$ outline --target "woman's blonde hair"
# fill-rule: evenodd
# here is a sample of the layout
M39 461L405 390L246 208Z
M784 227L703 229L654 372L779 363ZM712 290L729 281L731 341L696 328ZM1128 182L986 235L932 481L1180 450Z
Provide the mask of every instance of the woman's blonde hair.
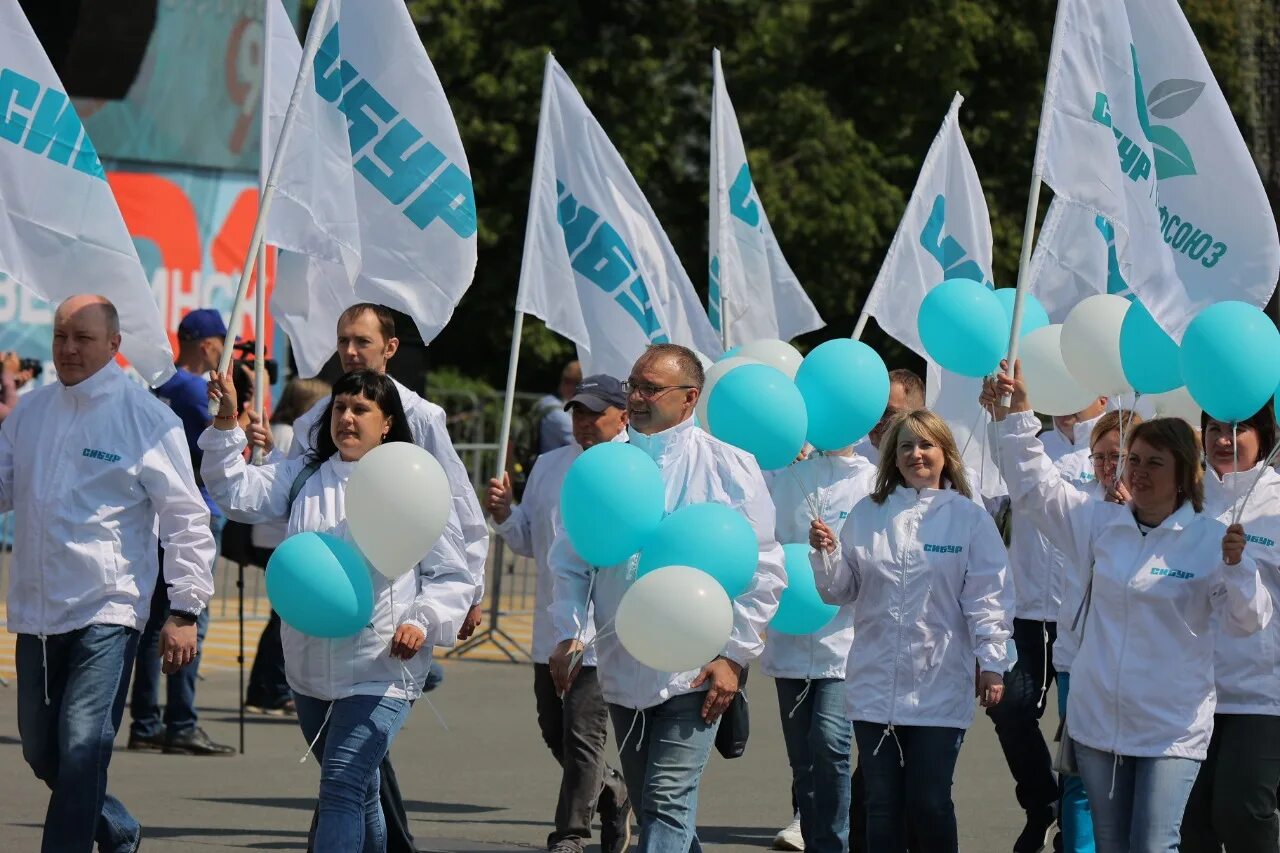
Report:
M1126 452L1132 452L1133 444L1138 440L1142 440L1155 449L1171 453L1175 464L1175 479L1178 489L1179 505L1182 499L1190 500L1196 513L1202 512L1204 507L1203 486L1203 473L1200 463L1201 449L1193 428L1180 418L1162 417L1141 423L1126 435Z
M944 461L942 477L957 491L967 498L972 496L961 455L949 427L940 417L925 408L901 413L892 418L880 441L880 459L875 488L871 496L876 503L883 503L892 491L906 482L897 464L896 449L904 431L908 431L935 444L943 451Z
M1092 450L1104 436L1111 432L1125 432L1144 422L1140 414L1131 410L1113 410L1102 415L1095 424L1091 431L1089 442L1089 449Z

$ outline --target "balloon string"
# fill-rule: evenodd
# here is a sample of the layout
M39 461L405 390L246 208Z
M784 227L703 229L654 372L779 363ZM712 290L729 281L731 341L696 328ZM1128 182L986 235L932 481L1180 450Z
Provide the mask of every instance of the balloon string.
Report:
M1272 465L1280 451L1280 443L1277 443L1271 450L1258 470L1243 498L1237 506L1233 517L1234 523L1238 523L1243 514L1243 510L1258 483L1267 469Z
M978 415L963 446L960 451L960 456L963 458L975 433L982 425L982 421L983 415L987 412L986 408L979 404L978 410Z
M1236 505L1236 495L1234 494L1236 487L1235 481L1239 471L1238 448L1237 440L1238 436L1238 423L1233 421L1232 427L1233 469L1233 476L1232 487L1229 491L1232 495L1233 501L1232 524L1238 523L1242 511L1242 507Z
M590 608L595 581L599 570L592 567L589 574L589 584L586 596L586 601L583 612L583 616L579 623L578 629L574 639L576 645L582 646L574 652L570 659L569 672L573 672L585 654L587 646L582 641L586 628L587 614Z

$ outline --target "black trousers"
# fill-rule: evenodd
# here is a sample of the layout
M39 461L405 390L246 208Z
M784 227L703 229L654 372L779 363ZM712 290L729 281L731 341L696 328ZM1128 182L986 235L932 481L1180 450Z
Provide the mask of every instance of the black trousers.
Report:
M1220 853L1225 846L1226 853L1277 853L1280 849L1280 821L1277 817L1277 787L1280 783L1280 716L1219 714L1214 717L1214 729L1207 756L1200 769L1184 814L1180 850L1184 853Z
M1048 692L1056 677L1050 650L1057 633L1057 623L1015 619L1013 625L1013 639L1017 650L1018 662L1004 677L1004 698L1000 703L985 710L993 722L1005 758L1015 782L1015 792L1018 803L1028 815L1042 816L1051 814L1059 796L1058 785L1052 769L1052 758L1039 724L1045 710Z

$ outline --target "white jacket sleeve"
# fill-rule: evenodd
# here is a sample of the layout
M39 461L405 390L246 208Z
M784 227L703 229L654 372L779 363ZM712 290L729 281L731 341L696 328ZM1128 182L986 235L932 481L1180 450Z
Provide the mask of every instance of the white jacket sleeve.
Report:
M416 568L419 591L407 613L404 623L416 626L427 635L426 642L435 646L446 647L455 645L458 632L471 606L474 593L474 581L463 550L462 530L455 513L451 513L446 528L427 556Z
M995 446L993 451L1014 505L1028 510L1037 528L1075 565L1091 564L1091 532L1094 500L1064 479L1060 471L1048 457L1037 435L1041 425L1033 412L1010 413L1004 420L991 425Z
M164 556L163 577L170 584L169 597L172 608L198 614L206 607L214 592L212 569L216 553L216 546L209 527L209 510L195 482L188 445L181 425L176 420L156 441L151 442L141 461L140 481L158 518L158 533Z
M412 432L419 445L432 454L441 463L450 485L454 510L461 525L461 530L465 543L465 556L475 584L473 604L479 604L483 598L485 585L485 568L489 547L489 531L468 472L457 453L448 432L444 417L439 409L414 408L408 415Z
M777 611L781 595L786 586L785 555L775 536L776 520L775 508L760 469L753 462L746 467L745 500L739 508L757 535L759 562L751 584L746 591L733 600L734 620L729 639L722 651L723 656L741 665L746 665L760 655L764 647L763 635L764 629Z
M248 524L287 520L290 515L289 493L294 479L306 464L303 459L290 459L284 462L253 466L247 466L242 453L248 442L241 429L224 430L208 427L199 437L198 446L203 452L201 472L205 485L215 502L228 518Z
M1014 589L1008 567L1008 554L1001 537L991 518L983 514L975 517L969 540L969 559L960 599L974 645L974 654L982 670L987 672L1002 673L1008 668L1006 643L1012 634L1012 617L1015 605Z
M535 557L532 541L532 526L530 517L522 504L512 506L510 515L505 521L495 526L495 532L503 538L507 545L514 553L526 557Z
M1214 599L1222 599L1222 623L1225 630L1234 636L1246 636L1260 630L1268 625L1273 615L1274 603L1260 576L1257 562L1246 553L1236 566L1221 565L1218 576L1221 580L1211 594Z
M841 540L829 555L811 548L809 554L810 565L814 573L815 585L821 599L828 604L841 606L857 600L861 579L852 547L846 548ZM842 530L841 539L851 525L847 522Z
M593 568L581 558L573 547L562 525L557 522L555 538L550 550L549 563L554 585L552 601L547 610L551 616L557 644L562 641L584 635L588 629L588 596ZM626 571L625 567L611 567L605 571Z

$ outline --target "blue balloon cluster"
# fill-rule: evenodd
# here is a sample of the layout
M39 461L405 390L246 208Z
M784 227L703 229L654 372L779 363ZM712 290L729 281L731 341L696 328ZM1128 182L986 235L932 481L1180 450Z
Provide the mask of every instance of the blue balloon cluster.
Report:
M606 442L587 449L570 466L562 486L560 501L562 520L569 539L579 556L593 566L604 567L623 562L640 549L658 527L665 511L665 487L658 467L648 455L632 445L619 442Z
M1199 406L1215 420L1232 423L1245 420L1258 412L1273 397L1280 382L1280 332L1269 317L1253 305L1236 301L1224 301L1211 305L1194 318L1184 333L1180 353L1181 373L1189 393Z
M810 635L825 628L839 611L839 607L823 602L818 593L812 567L809 560L810 548L809 544L787 544L783 546L788 583L780 599L779 607L769 625L769 631L792 635Z
M1121 363L1126 379L1136 392L1145 394L1164 393L1184 385L1181 371L1179 346L1160 327L1141 303L1135 300L1127 310L1121 327L1120 338Z
M327 533L304 532L288 537L273 553L266 568L266 588L271 605L285 623L304 634L322 638L341 638L353 636L369 623L373 610L373 590L368 567L364 557L354 544Z
M849 446L869 433L883 415L888 401L890 383L884 362L874 350L865 344L851 339L842 338L828 341L816 347L803 360L796 374L795 383L803 399L808 419L807 440L820 450L836 450Z
M664 518L641 550L637 576L642 576L657 569L674 565L688 566L702 570L717 580L731 599L746 592L755 573L759 558L758 542L751 526L742 514L723 504L705 503L682 506Z
M713 427L712 432L717 438L753 454L762 469L770 470L784 467L792 462L803 448L808 428L808 418L804 399L794 382L785 374L773 367L762 364L745 364L730 370L714 386L708 402L708 420Z
M983 377L996 371L1008 343L1009 323L999 300L991 289L978 282L966 279L952 279L943 282L930 290L921 304L917 320L917 329L922 343L929 356L943 368L965 376Z

